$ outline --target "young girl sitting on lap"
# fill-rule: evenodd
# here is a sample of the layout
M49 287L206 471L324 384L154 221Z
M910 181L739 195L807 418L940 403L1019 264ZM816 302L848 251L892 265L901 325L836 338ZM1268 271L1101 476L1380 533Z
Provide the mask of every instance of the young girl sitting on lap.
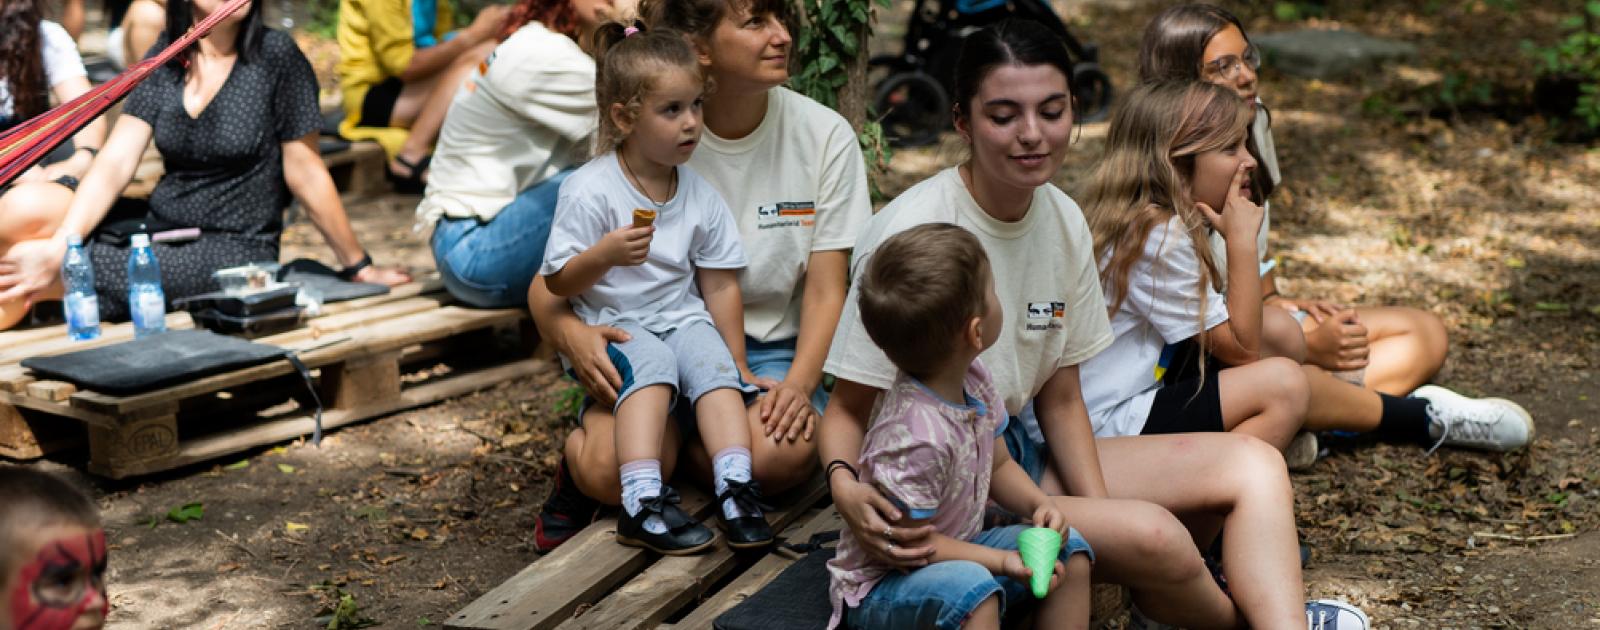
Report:
M623 506L617 529L618 542L676 556L698 552L713 544L716 536L677 507L678 495L662 481L661 462L665 425L680 394L693 403L699 434L712 458L721 522L734 548L770 544L773 534L762 514L757 486L753 481L743 394L755 391L745 362L742 304L736 273L747 263L730 210L712 186L686 166L701 134L700 113L706 82L687 39L675 32L608 24L597 31L596 98L600 112L598 146L613 149L574 172L561 188L541 274L552 292L572 299L576 313L591 325L609 325L629 332L631 340L612 344L607 351L623 379L614 409Z
M876 485L905 515L893 525L905 527L934 526L933 551L928 566L904 573L872 559L847 528L842 534L837 556L829 564L833 613L829 628L999 628L1003 611L1025 601L1030 573L1017 551L1022 524L985 530L981 527L987 498L1016 513L1031 515L1034 525L1060 530L1065 536L1048 593L1036 618L1040 628L1086 628L1089 622L1091 549L1039 487L1010 456L1002 437L1008 420L1005 405L979 355L999 339L1004 317L984 248L969 231L949 223L930 223L903 231L881 244L861 278L859 309L868 334L900 371L885 393L866 433L859 462L860 482ZM836 459L828 469L850 466Z

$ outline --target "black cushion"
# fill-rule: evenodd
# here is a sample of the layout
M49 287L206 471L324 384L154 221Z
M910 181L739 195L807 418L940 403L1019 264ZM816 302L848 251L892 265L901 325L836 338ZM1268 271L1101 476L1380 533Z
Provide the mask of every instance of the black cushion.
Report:
M830 577L825 564L835 556L835 549L826 547L809 552L792 564L759 591L718 617L713 623L715 630L823 630L831 614L831 606L828 596Z
M202 330L176 330L126 342L61 355L27 358L20 365L49 378L71 382L84 389L115 395L130 395L157 389L182 382L284 358L290 351L270 345L255 343Z

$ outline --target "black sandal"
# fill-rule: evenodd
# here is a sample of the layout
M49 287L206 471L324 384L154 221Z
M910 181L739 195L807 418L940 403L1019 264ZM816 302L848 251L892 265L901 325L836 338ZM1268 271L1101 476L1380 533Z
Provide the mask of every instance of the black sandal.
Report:
M762 501L758 483L754 481L742 482L724 479L728 489L717 497L718 509L718 521L728 538L729 546L736 549L747 549L764 547L773 543L775 535L764 515L775 508ZM721 510L722 503L731 499L745 516L734 519L727 518L726 512Z
M393 160L410 170L408 175L399 175L385 165L386 179L391 183L397 193L414 195L421 194L425 191L426 185L423 178L431 162L432 154L428 154L414 163L398 155Z

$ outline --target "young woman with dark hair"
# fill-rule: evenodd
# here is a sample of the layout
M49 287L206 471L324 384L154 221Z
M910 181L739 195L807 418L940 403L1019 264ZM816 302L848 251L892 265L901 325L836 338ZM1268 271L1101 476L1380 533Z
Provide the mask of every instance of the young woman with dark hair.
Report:
M357 239L316 145L321 119L317 103L317 82L308 61L288 35L262 26L258 2L224 20L176 62L159 68L132 91L109 139L64 213L41 213L25 231L0 235L0 241L12 243L0 258L0 311L61 297L60 269L70 235L86 237L96 228L131 177L152 138L162 153L166 171L150 197L151 217L179 226L199 228L202 234L193 242L152 244L161 265L163 288L168 301L219 289L213 271L254 261L278 259L284 209L292 197L300 201L352 279L393 285L409 281L407 272L374 266ZM102 320L127 318L126 248L86 239L94 268ZM170 0L169 15L188 17L168 22L170 31L182 32L223 5L223 0ZM0 329L15 323L0 320Z

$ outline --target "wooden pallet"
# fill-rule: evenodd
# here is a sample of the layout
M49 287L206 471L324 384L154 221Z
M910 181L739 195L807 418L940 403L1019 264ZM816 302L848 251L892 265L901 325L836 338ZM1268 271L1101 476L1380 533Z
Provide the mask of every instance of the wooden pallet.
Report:
M7 352L0 360L0 456L30 458L77 440L89 446L89 469L98 475L120 478L166 470L309 434L313 425L305 384L287 361L277 361L202 378L142 394L123 396L73 390L71 385L38 380L15 362L24 357L63 353L130 339L132 330L122 325L105 327L100 340L70 343L62 330L5 333L31 340L15 345L0 337ZM452 397L553 367L546 360L531 358L534 332L522 309L481 310L458 307L434 280L400 287L391 294L330 305L324 315L297 329L256 341L297 351L302 361L314 371L318 395L324 406L323 427L331 428ZM449 367L407 377L411 365L439 366ZM175 328L192 326L181 313L168 320Z
M615 519L607 518L593 524L552 553L542 557L447 620L445 627L459 630L710 629L716 618L763 588L799 557L783 548L753 555L736 555L724 545L700 556L665 557L615 543ZM841 530L845 524L828 501L820 478L774 501L781 507L768 515L782 542L805 543L816 533ZM1093 616L1101 624L1118 616L1124 607L1124 591L1117 586L1096 586ZM682 508L698 519L712 517L714 507L703 492L685 491Z

